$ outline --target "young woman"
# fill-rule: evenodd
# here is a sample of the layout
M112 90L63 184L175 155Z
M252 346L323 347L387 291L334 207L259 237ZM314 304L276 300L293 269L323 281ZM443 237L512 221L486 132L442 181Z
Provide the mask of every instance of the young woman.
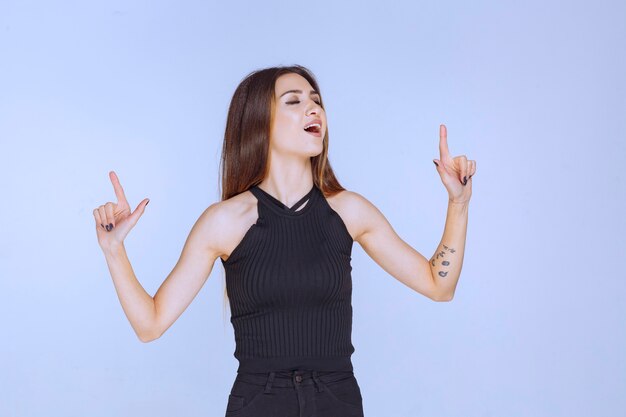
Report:
M462 267L472 180L477 164L463 156L452 158L448 151L445 125L440 126L440 159L433 161L450 197L442 242L429 261L399 237L381 212L361 194L343 189L336 178L328 160L328 124L319 87L309 69L297 66L267 68L250 73L238 86L230 103L222 154L222 200L209 206L194 224L177 264L152 298L135 278L122 242L144 212L149 200L145 198L132 213L115 172L109 172L118 202L108 202L93 211L98 240L106 258L122 307L138 337L145 343L160 337L176 320L196 296L212 270L218 256L226 272L226 285L236 342L235 354L240 364L226 406L226 417L303 416L329 417L363 416L362 396L351 362L352 305L351 253L354 240L384 270L410 288L437 302L452 300Z

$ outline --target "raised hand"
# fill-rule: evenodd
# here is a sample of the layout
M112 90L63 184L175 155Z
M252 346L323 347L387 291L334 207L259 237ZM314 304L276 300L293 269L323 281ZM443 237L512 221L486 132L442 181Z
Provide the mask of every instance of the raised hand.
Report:
M440 127L440 140L439 145L440 159L434 159L435 165L444 185L448 192L450 201L456 203L464 203L469 202L471 195L472 177L476 171L476 160L467 160L465 155L452 157L449 152L447 140L447 130L443 123Z
M130 213L130 208L122 187L117 176L114 171L110 171L109 176L113 185L118 203L108 202L93 210L95 221L98 241L101 248L109 247L113 244L118 244L122 243L130 231L135 225L143 213L150 199L143 199L137 207L134 212Z

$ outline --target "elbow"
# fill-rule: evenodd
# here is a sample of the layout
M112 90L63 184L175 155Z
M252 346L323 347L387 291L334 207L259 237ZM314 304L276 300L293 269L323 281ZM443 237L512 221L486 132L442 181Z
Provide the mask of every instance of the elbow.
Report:
M434 277L433 278L431 290L431 297L430 297L433 301L440 302L448 302L452 300L454 296L454 289L451 290L442 288L441 289Z
M153 341L161 337L163 333L162 327L156 317L147 323L141 323L144 325L135 327L137 337L141 342L146 343Z
M148 343L153 341L159 338L158 336L156 337L144 335L138 335L139 340L143 343Z
M138 332L137 335L139 340L143 343L148 343L157 339L161 337L161 333L160 333L153 331L147 331L145 332Z
M448 302L452 301L454 297L454 293L452 292L440 293L442 292L434 292L432 297L430 298L434 301L439 302Z

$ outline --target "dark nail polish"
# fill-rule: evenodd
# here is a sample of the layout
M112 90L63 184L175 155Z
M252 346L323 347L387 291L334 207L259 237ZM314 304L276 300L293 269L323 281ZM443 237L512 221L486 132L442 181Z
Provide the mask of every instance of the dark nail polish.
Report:
M102 223L100 224L103 229L104 227L104 225Z
M111 231L114 227L112 223L111 223L109 225Z
M467 178L468 177L464 176L464 180L463 185L466 185L467 183Z
M438 168L438 164L434 161L433 162Z
M110 229L109 225L106 225L105 227L106 231L110 231Z

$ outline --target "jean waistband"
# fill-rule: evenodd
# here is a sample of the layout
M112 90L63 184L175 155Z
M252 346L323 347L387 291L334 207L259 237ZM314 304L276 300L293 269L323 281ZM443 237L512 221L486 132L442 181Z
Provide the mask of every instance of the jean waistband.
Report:
M323 390L323 383L328 382L332 382L352 377L354 375L353 371L326 371L304 370L293 370L289 371L275 371L260 373L250 373L238 372L236 379L253 384L266 386L266 392L269 392L272 386L285 387L292 387L296 385L306 385L315 384L320 392Z

